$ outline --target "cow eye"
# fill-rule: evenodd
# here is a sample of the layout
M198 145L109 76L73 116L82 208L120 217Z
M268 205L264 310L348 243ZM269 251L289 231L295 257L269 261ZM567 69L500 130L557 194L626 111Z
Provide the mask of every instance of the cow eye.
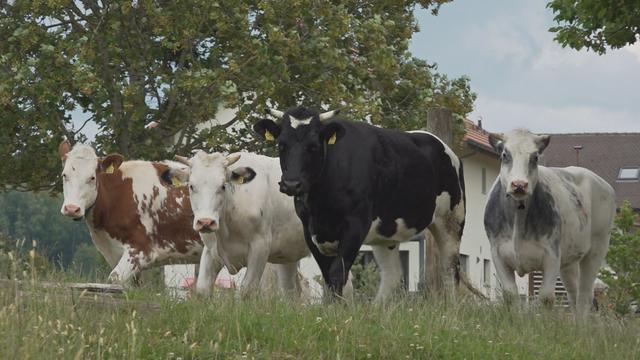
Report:
M226 186L224 183L221 187L221 190L224 191L226 190Z
M194 192L194 186L193 185L189 185L190 190L193 192Z
M67 175L66 174L62 174L63 181L64 179L66 182L67 178Z
M96 177L95 179L95 176L91 176L90 179L90 181L95 181Z
M539 157L536 153L536 155L533 155L532 160L534 163L537 163L539 159Z

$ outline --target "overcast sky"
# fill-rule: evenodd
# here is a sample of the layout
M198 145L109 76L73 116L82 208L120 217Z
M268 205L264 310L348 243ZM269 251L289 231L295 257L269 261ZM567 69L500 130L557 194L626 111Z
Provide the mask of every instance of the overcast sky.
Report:
M475 121L482 116L484 128L491 131L503 131L518 127L526 127L536 132L640 132L640 45L609 52L602 56L583 50L579 52L559 45L553 41L553 34L548 32L548 28L554 25L552 12L546 8L547 0L514 1L510 0L479 1L475 0L456 0L442 7L437 18L422 10L416 13L422 31L414 36L411 49L415 56L437 63L441 72L451 76L469 75L472 89L478 96L474 111L468 117Z
M511 0L456 0L442 7L437 18L425 11L418 11L417 16L422 31L413 37L411 49L414 55L438 64L439 71L452 77L466 75L470 76L472 90L478 94L475 109L468 117L475 121L482 117L485 130L500 132L517 127L526 127L536 132L640 132L640 45L609 52L601 57L592 52L564 49L553 41L553 34L546 30L554 24L552 12L546 8L546 0L515 1ZM92 138L97 129L89 124L84 132ZM86 115L73 114L77 126Z

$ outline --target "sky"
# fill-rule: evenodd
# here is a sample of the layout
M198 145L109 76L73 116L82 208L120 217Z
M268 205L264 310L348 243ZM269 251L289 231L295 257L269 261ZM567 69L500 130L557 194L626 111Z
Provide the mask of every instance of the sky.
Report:
M489 131L502 132L518 127L524 127L539 133L624 132L640 132L640 44L609 52L601 56L589 51L564 48L553 40L554 34L547 31L554 24L552 11L546 8L547 0L531 0L523 1L501 0L482 1L474 0L456 0L443 6L436 18L423 9L416 12L421 32L413 36L411 47L413 55L438 65L439 71L451 77L469 76L472 90L478 95L473 112L467 117L474 121L482 119L483 127Z
M416 14L421 31L412 38L411 51L415 56L438 64L439 71L452 77L469 75L472 89L478 95L474 111L467 117L475 122L481 118L485 129L496 132L503 132L518 127L528 128L537 133L616 132L640 132L640 44L609 52L601 56L585 50L579 51L563 47L552 40L554 35L547 30L554 24L552 11L546 8L547 0L514 1L510 0L455 0L442 7L438 16L434 17L428 11L418 10ZM73 114L76 129L88 116L77 111ZM83 132L92 138L97 130L93 123L88 125Z

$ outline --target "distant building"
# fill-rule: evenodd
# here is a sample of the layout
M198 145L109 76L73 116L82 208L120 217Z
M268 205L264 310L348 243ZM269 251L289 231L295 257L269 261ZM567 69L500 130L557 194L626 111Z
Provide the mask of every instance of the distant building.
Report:
M591 170L600 176L612 186L616 193L616 202L619 208L624 200L628 200L636 211L640 213L640 133L578 133L574 134L551 134L551 141L543 156L543 163L547 166L559 167L574 166L580 166Z

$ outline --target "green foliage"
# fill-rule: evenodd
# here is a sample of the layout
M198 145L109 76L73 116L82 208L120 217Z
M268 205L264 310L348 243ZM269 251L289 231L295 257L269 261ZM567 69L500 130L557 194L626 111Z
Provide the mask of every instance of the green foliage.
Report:
M15 358L160 359L453 359L636 359L640 349L637 338L640 328L639 321L620 322L611 318L595 315L578 327L563 310L538 313L531 310L513 310L461 298L454 302L446 302L436 297L402 298L383 306L366 303L344 304L307 304L262 296L238 302L232 294L219 293L214 298L172 301L156 290L137 289L124 296L134 301L113 305L116 300L92 302L93 296L70 295L50 289L34 289L28 284L30 292L19 296L10 287L0 290L0 349Z
M614 311L622 315L628 314L631 308L630 306L633 301L640 301L640 234L634 226L637 222L638 217L635 213L629 202L625 201L618 214L615 220L616 228L613 232L611 237L611 241L606 259L609 269L602 271L602 278L609 287L607 291L607 298L610 304L612 304Z
M74 252L71 264L73 270L82 276L86 278L96 279L103 282L107 277L111 269L105 259L93 244L86 244L82 243L76 248Z
M362 252L356 259L351 269L353 286L354 290L354 294L358 299L371 300L374 298L377 292L380 281L380 275L376 263L372 261L366 264L362 261Z
M31 244L35 240L38 252L44 255L51 262L65 266L70 263L76 248L81 244L90 244L91 240L84 221L75 222L61 215L60 208L62 201L59 197L55 197L42 193L30 193L14 191L0 194L0 234L4 234L7 243L11 243L12 249L18 251L24 256L30 249ZM17 241L24 245L15 247Z
M637 0L610 1L592 0L553 0L546 5L555 13L554 20L560 24L549 31L556 33L555 40L561 44L578 50L586 48L603 55L607 49L617 49L636 42L640 33L640 7Z
M250 125L261 116L266 105L283 108L299 104L317 107L342 108L346 118L357 120L368 118L375 124L402 129L423 127L427 108L439 106L449 106L457 116L459 131L462 117L471 111L474 98L467 78L450 79L436 72L435 66L413 57L408 50L409 40L418 27L412 11L418 6L436 11L447 0L385 1L357 1L338 2L303 0L256 1L248 0L211 1L207 0L171 1L132 0L100 1L22 1L4 2L0 10L0 161L0 189L55 189L60 165L55 150L63 134L74 136L70 128L72 111L82 112L100 128L94 143L100 153L118 152L129 158L163 159L178 153L187 154L195 148L260 150L264 146L250 135ZM235 118L223 125L210 121L221 107L238 110ZM161 124L153 130L145 130L143 126L153 120ZM214 127L202 130L203 123Z

